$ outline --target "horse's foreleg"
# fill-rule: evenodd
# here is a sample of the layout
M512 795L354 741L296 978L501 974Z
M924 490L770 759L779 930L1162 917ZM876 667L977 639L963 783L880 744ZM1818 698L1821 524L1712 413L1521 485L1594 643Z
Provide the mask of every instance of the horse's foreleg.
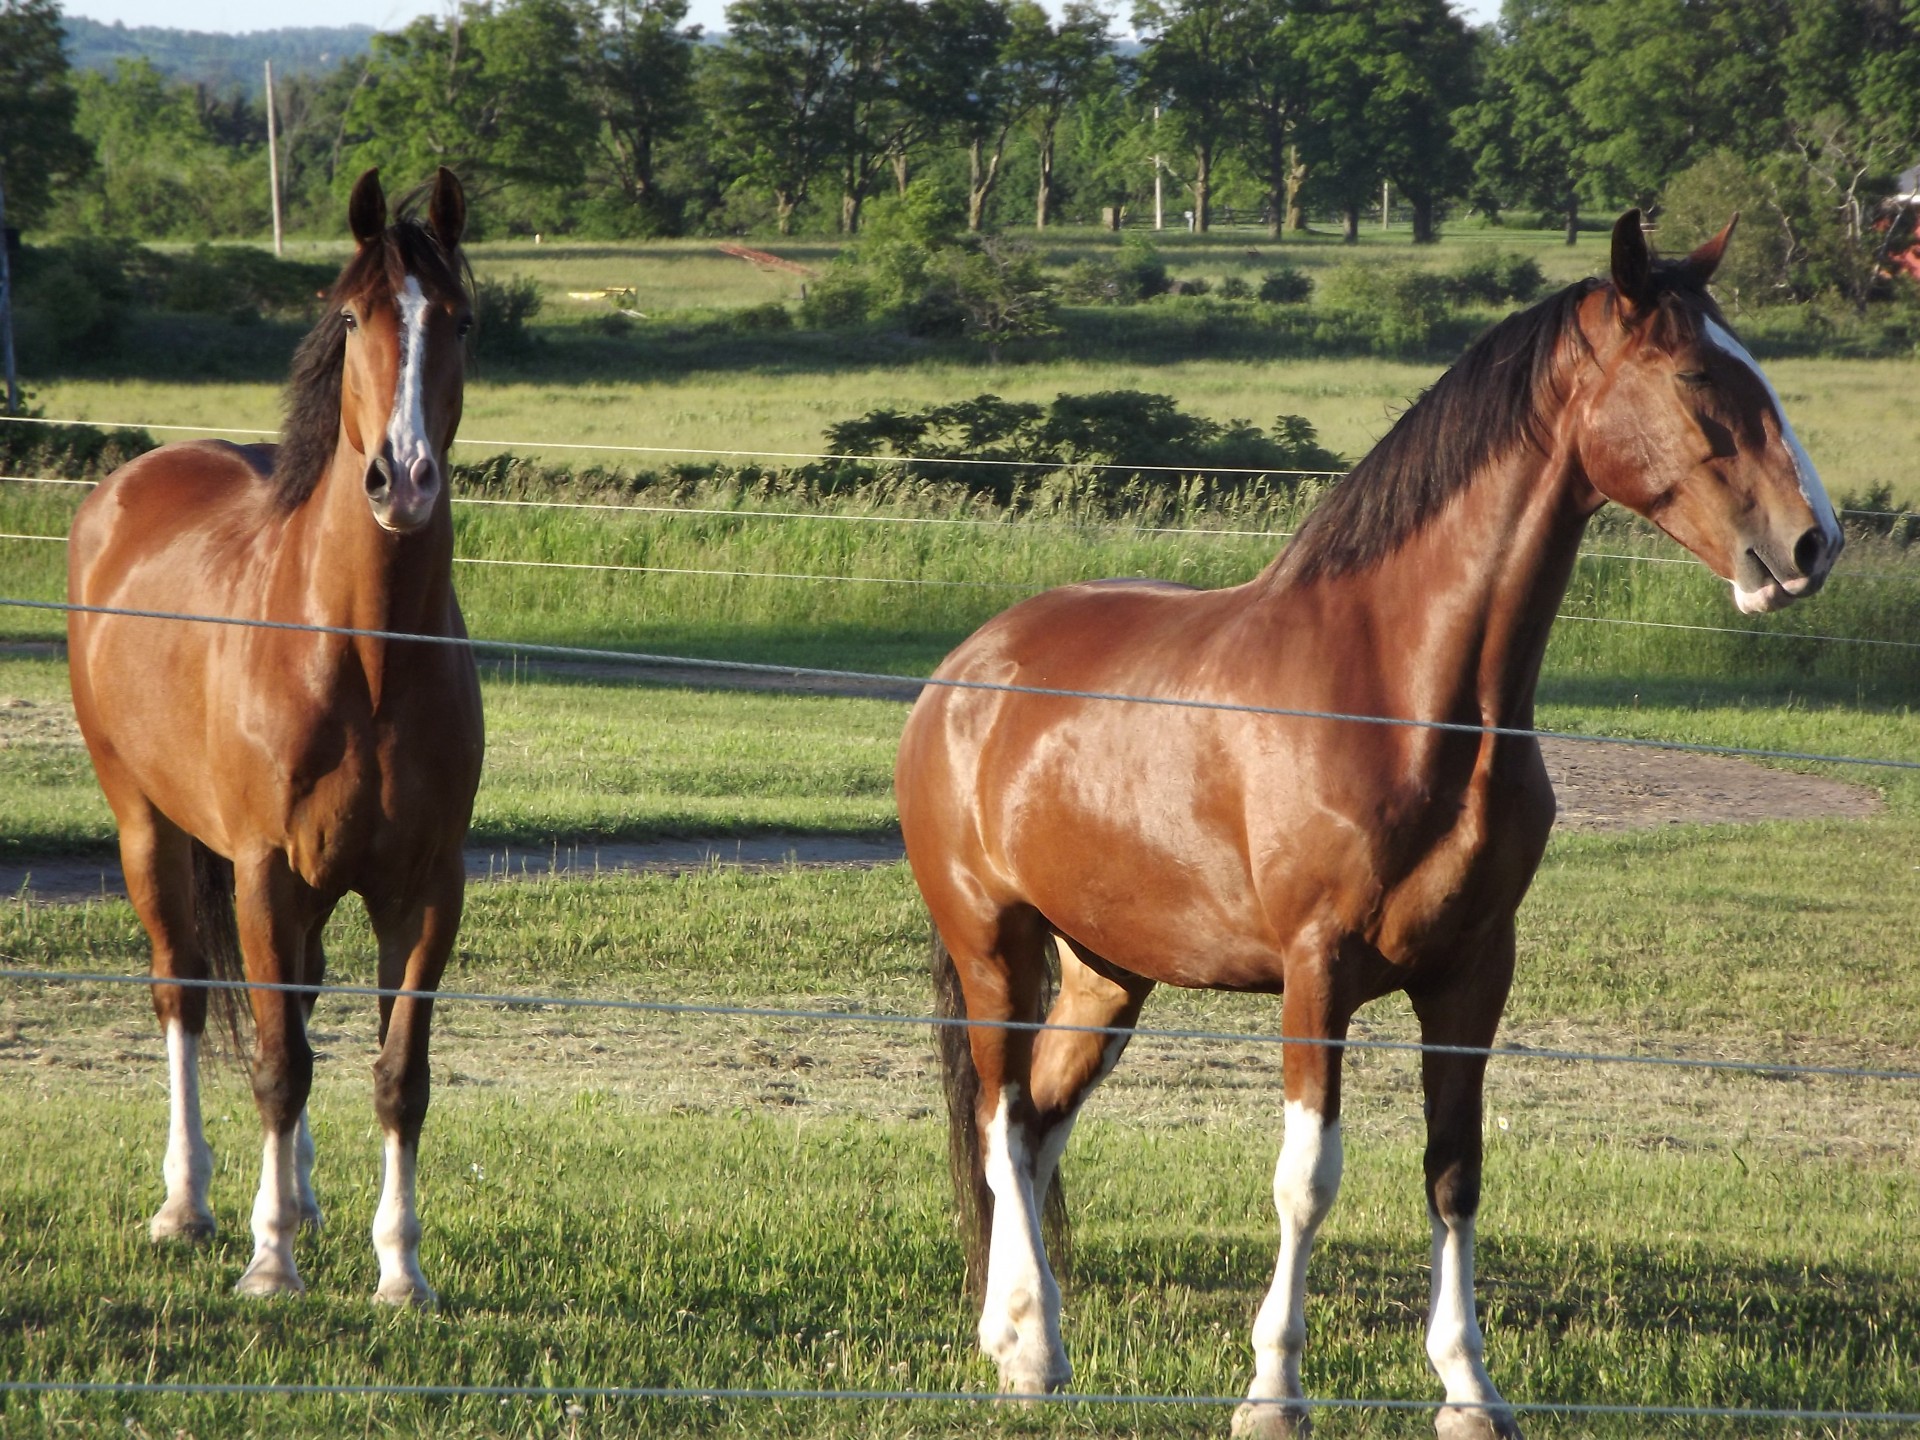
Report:
M1432 1235L1431 1306L1426 1341L1427 1354L1444 1385L1447 1404L1435 1419L1439 1440L1520 1440L1516 1421L1487 1375L1474 1295L1474 1242L1482 1163L1483 1084L1486 1056L1429 1053L1421 1057L1428 1127L1425 1172ZM1412 996L1425 1044L1481 1048L1492 1044L1512 973L1513 941L1510 930L1477 967L1444 990Z
M318 1232L324 1225L324 1215L317 1198L312 1179L315 1157L315 1150L307 1110L303 1107L297 1125L294 1157L296 1194L302 1228ZM321 934L327 918L323 915L315 920L308 938L301 976L302 983L318 986L325 980L325 965ZM304 996L304 1017L309 1027L318 996Z
M213 1164L202 1121L197 1064L210 1000L205 987L152 986L152 1002L168 1048L169 1128L163 1170L167 1198L150 1221L150 1236L156 1243L176 1239L205 1242L216 1232L208 1197ZM150 938L154 978L205 979L207 971L198 942L194 913L191 843L187 836L142 801L118 809L121 856L129 897Z
M1341 1050L1329 1044L1285 1046L1284 1059L1286 1101L1284 1137L1274 1176L1274 1198L1281 1241L1272 1282L1257 1315L1252 1334L1256 1373L1245 1403L1234 1412L1232 1435L1260 1440L1293 1440L1311 1433L1307 1406L1287 1403L1305 1400L1299 1372L1306 1337L1305 1303L1308 1263L1316 1234L1337 1197L1344 1165L1339 1116ZM1283 1034L1325 1042L1344 1038L1347 1016L1335 1009L1320 974L1288 974L1283 1007Z
M261 1179L251 1217L256 1252L235 1288L237 1293L260 1296L304 1291L293 1256L293 1240L302 1220L300 1193L300 1126L311 1089L313 1057L305 1026L309 999L281 990L257 989L250 992L256 1039L252 1081L264 1133ZM256 984L298 983L316 908L312 893L277 853L235 864L237 921L248 978Z
M376 1113L383 1133L384 1162L382 1193L371 1230L381 1273L374 1299L396 1305L432 1305L436 1298L419 1267L418 1252L421 1230L417 1212L416 1181L419 1141L430 1098L428 1051L433 994L453 945L462 911L464 879L457 850L450 868L426 899L416 898L391 910L369 907L380 945L380 988L418 992L381 999L381 1051L374 1064Z

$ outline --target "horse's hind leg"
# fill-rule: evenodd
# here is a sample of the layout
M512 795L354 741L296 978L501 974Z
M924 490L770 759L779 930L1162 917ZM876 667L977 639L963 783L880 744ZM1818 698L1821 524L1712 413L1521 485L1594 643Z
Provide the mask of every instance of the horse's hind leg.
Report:
M1437 1413L1436 1430L1441 1440L1519 1440L1520 1430L1484 1368L1484 1341L1477 1322L1474 1292L1474 1241L1482 1162L1483 1085L1486 1056L1428 1053L1421 1056L1428 1128L1425 1170L1432 1234L1432 1302L1425 1348L1444 1385L1448 1406ZM1484 1048L1492 1044L1511 978L1514 948L1511 926L1467 972L1446 986L1411 994L1426 1045Z
M302 1229L317 1232L324 1228L324 1215L317 1198L312 1177L315 1160L315 1150L307 1108L302 1108L296 1130L294 1159L296 1199ZM328 916L324 914L315 919L308 937L299 978L302 984L318 986L324 982L326 966L321 936ZM304 1017L310 1034L312 1014L319 996L304 996Z
M1260 1440L1296 1440L1311 1433L1306 1405L1271 1402L1304 1401L1299 1369L1306 1339L1305 1302L1308 1261L1317 1232L1337 1197L1343 1168L1339 1113L1342 1050L1326 1042L1344 1039L1349 1014L1334 1002L1323 971L1288 971L1283 1003L1283 1034L1324 1043L1284 1046L1285 1120L1283 1142L1274 1177L1274 1199L1280 1226L1280 1244L1274 1275L1253 1327L1256 1373L1248 1393L1248 1402L1234 1412L1232 1435Z
M163 1167L167 1197L150 1222L150 1236L156 1243L177 1239L204 1242L216 1233L208 1198L213 1159L204 1134L199 1089L198 1061L210 1000L205 987L154 985L150 994L167 1045L170 1107L168 1140ZM206 979L208 971L199 946L194 910L191 839L142 799L116 806L122 864L130 899L151 940L152 974L157 978Z
M304 1024L312 999L285 990L257 989L250 992L256 1039L252 1085L264 1133L261 1179L251 1217L256 1252L235 1288L239 1294L263 1296L304 1291L293 1256L293 1239L303 1220L300 1192L300 1130L311 1087L313 1059ZM309 937L324 906L277 852L235 863L237 920L249 981L269 986L301 982Z
M380 999L381 1051L375 1062L375 1109L383 1132L384 1170L382 1193L371 1232L380 1270L375 1300L396 1305L433 1305L436 1297L420 1269L418 1253L421 1230L415 1198L419 1141L430 1098L428 1051L433 996L454 943L463 908L464 874L458 849L427 893L390 906L368 907L379 942L379 986L416 993Z

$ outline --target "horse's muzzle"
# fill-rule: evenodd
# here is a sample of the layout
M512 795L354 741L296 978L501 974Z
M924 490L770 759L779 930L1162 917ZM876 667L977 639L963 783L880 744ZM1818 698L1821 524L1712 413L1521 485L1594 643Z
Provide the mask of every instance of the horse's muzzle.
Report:
M421 529L432 516L441 486L439 466L429 457L418 457L405 469L397 468L389 454L383 453L369 461L363 480L373 517L382 528L394 533L405 534Z

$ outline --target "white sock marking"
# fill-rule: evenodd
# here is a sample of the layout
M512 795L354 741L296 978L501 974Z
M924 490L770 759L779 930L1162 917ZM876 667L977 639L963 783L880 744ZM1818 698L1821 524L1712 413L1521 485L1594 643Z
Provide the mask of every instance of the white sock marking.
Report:
M1003 1386L1010 1384L1023 1391L1039 1391L1064 1380L1067 1368L1059 1334L1060 1294L1044 1256L1034 1182L1037 1169L1021 1137L1013 1134L1008 1116L1019 1087L1004 1086L986 1137L984 1169L995 1202L990 1238L986 1292L979 1328L980 1346L999 1366ZM1056 1163L1065 1142L1064 1134L1048 1147L1050 1163Z
M398 1133L387 1133L384 1142L384 1172L382 1193L372 1227L372 1240L381 1270L377 1298L397 1302L430 1301L434 1296L418 1265L418 1249L421 1232L416 1206L417 1150L404 1144Z
M1252 1337L1257 1372L1248 1393L1250 1399L1302 1399L1299 1371L1306 1338L1305 1305L1307 1267L1315 1235L1337 1197L1343 1170L1343 1148L1338 1121L1323 1125L1321 1113L1298 1101L1286 1104L1284 1137L1274 1176L1274 1198L1280 1225L1280 1245L1273 1281L1255 1320Z
M163 1239L194 1222L213 1224L208 1199L213 1160L204 1134L197 1069L200 1036L190 1033L177 1017L166 1024L165 1033L168 1057L170 1107L168 1142L162 1169L168 1197L152 1221L151 1232L155 1240Z
M256 1252L236 1288L243 1293L277 1293L304 1290L294 1262L293 1243L300 1221L296 1161L298 1125L283 1133L269 1132L263 1142L261 1182L250 1219Z
M1474 1293L1474 1219L1468 1216L1450 1226L1436 1215L1432 1215L1431 1303L1426 1348L1430 1360L1445 1387L1447 1401L1497 1405L1501 1400L1484 1367L1484 1341L1477 1323Z

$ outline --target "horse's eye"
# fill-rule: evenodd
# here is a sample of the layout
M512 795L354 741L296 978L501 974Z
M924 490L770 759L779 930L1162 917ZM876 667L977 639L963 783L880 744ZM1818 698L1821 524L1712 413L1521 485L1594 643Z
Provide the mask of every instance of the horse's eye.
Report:
M343 310L342 315L343 321L346 329L351 332L357 329L357 320L351 310Z
M1705 388L1709 383L1709 375L1704 371L1677 372L1676 378L1679 383L1690 389L1698 389Z
M457 334L463 339L467 337L473 326L473 320L471 316L463 316L457 323Z

